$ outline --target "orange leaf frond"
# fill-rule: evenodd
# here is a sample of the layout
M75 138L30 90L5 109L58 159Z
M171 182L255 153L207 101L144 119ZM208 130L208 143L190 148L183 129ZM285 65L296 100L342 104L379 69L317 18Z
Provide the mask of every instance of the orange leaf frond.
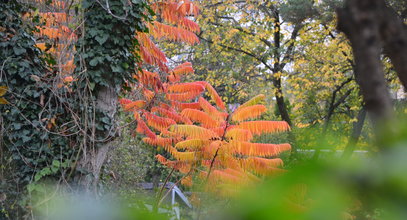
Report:
M195 122L197 122L201 123L203 127L208 128L213 128L218 126L218 122L210 117L208 114L202 111L194 109L184 109L181 113L182 116L186 117Z
M177 122L178 123L192 124L192 123L188 118L181 116L177 113L175 111L171 111L160 107L153 107L151 110L151 112L156 112L163 116L171 119Z
M192 63L190 62L184 62L173 69L172 72L177 75L181 75L190 74L194 73L194 68L193 70Z
M191 1L187 0L180 1L175 1L154 2L151 6L155 13L160 14L163 18L171 21L177 18L181 17L190 16L194 16L198 15L199 11L199 8L194 4Z
M39 15L41 18L42 22L45 22L47 26L57 26L63 23L68 23L68 17L66 13L60 12L48 12L46 13L39 13Z
M143 120L139 119L141 120L137 120L138 124L136 129L136 133L137 132L141 134L143 134L152 139L155 139L156 138L156 134L150 130Z
M139 101L134 101L130 103L126 104L123 105L124 112L125 111L132 111L142 108L146 105L146 102L143 100L137 100Z
M199 25L193 21L189 19L184 17L185 18L181 18L180 22L179 20L178 26L183 28L194 33L199 33L200 29Z
M144 33L138 32L137 35L137 40L139 41L140 45L140 54L142 59L147 63L151 65L156 65L160 67L160 69L166 72L168 71L168 67L166 66L167 60L167 59L164 53L157 47L155 43L154 44L148 36L148 35Z
M170 126L176 124L176 122L175 121L171 119L158 116L154 114L148 113L150 112L145 112L145 116L147 121L147 124L153 128L159 131L162 131L166 129Z
M255 105L259 103L265 99L265 95L264 94L260 94L256 96L251 99L240 106L239 106L238 110L242 108L244 108L250 106Z
M199 97L199 99L198 101L202 109L210 116L215 120L220 121L224 121L225 119L225 117L213 106L205 99L203 97Z
M144 88L143 89L143 94L146 99L146 100L150 101L155 97L155 93L152 91L148 89Z
M240 180L244 180L245 183L249 183L253 181L251 180L258 180L258 178L254 178L251 176L248 175L250 174L239 168L240 169L237 169L227 168L223 170L224 172L238 177L242 179Z
M218 107L222 110L224 110L226 109L225 105L222 100L221 98L213 87L208 83L204 81L202 81L198 82L205 86L206 89L209 94Z
M281 152L291 150L291 145L289 144L273 144L253 143L241 141L231 141L228 147L229 147L228 150L235 153L244 155L249 156L275 156L281 153Z
M60 25L59 28L46 27L46 26L41 27L37 27L39 30L38 36L42 37L46 36L51 39L64 40L71 40L76 39L76 35L67 27L63 25Z
M189 101L196 98L198 96L203 92L197 91L188 91L190 92L176 93L167 93L166 96L167 99L175 101Z
M146 70L143 70L133 77L138 80L138 82L142 84L145 87L151 87L157 90L159 90L163 89L163 85L160 79L158 74L154 72L150 72Z
M192 45L199 43L199 40L197 36L192 32L185 29L168 25L155 21L153 22L154 23L149 25L149 29L151 34L154 38L159 39L165 38L172 41L180 42L184 42L189 44Z
M199 14L199 7L194 4L189 0L183 0L185 1L178 2L177 5L177 11L181 14L185 16L195 16Z
M194 73L194 70L191 63L190 62L186 62L184 63L179 65L172 70L168 76L168 80L171 82L176 82L180 81L181 77L181 75L192 74Z
M194 125L173 125L168 129L171 131L183 136L185 136L189 138L196 139L211 140L209 139L219 138L217 134L214 132L208 129Z
M61 64L61 66L60 66L64 74L69 74L73 73L73 72L75 68L74 61L72 60L67 61L65 64Z
M229 129L226 133L225 137L229 139L229 140L246 141L250 141L253 137L252 133L250 131L245 129L233 128L234 129Z
M181 184L188 187L191 187L193 183L192 180L192 176L187 176L182 179L181 180Z
M155 139L152 139L147 137L142 139L143 141L144 142L150 145L164 147L164 148L172 146L173 144L177 142L177 139L171 138L165 138L157 136Z
M214 131L217 135L221 137L222 136L224 135L226 128L225 130L225 125L223 125L219 127L210 128L210 130Z
M155 156L156 158L161 164L166 165L168 160L163 156L159 154L158 154Z
M239 161L240 163L242 168L249 171L262 175L266 175L274 173L279 173L283 170L276 167L280 167L283 165L283 161L279 158L271 159L262 158L258 157L249 157L251 158L241 159Z
M250 121L248 122L243 122L238 125L234 126L237 128L245 129L251 131L251 133L255 135L259 135L265 133L270 133L281 132L290 130L290 128L287 122L283 121Z
M251 105L253 106L243 107L245 108L240 108L233 113L231 118L232 118L233 121L243 121L256 118L260 116L267 111L267 108L263 105Z
M209 178L209 182L214 183L212 184L226 183L242 185L242 178L239 176L234 175L223 170L213 170L210 174Z
M194 139L191 139L183 141L177 143L175 146L176 149L183 149L198 150L204 146L209 144L211 142L208 140Z
M218 140L214 140L216 141L212 141L209 145L204 146L202 150L203 153L203 157L206 159L213 159L213 158L217 151L217 160L224 162L228 152L226 150L227 143L223 141Z
M128 104L133 102L129 99L124 98L120 98L119 101L120 104L123 105Z
M155 156L158 161L162 164L170 168L173 168L180 171L182 173L187 173L190 171L191 167L191 165L185 162L181 161L174 161L168 160L164 157L161 155L159 154Z
M200 93L204 91L205 89L201 84L197 83L177 83L179 84L175 84L168 86L168 91L171 92L181 93L184 92L190 92L190 91L194 92L198 92Z
M174 111L171 106L165 103L161 102L160 101L159 106L162 108L170 111Z
M174 25L178 25L178 26L188 30L196 33L200 30L198 25L194 22L185 17L187 13L181 9L180 3L170 2L159 2L161 3L156 3L152 4L152 9L158 14L167 22Z
M199 158L197 158L197 153L195 152L180 152L176 150L173 150L171 153L173 157L179 161L188 162L195 161Z
M183 103L175 101L171 101L171 105L178 110L181 111L188 108L191 109L195 109L200 110L201 108L198 102L187 103Z

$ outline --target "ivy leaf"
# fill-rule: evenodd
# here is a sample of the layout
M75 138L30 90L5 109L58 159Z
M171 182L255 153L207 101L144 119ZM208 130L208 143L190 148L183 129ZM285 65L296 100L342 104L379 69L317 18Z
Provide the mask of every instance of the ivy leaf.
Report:
M27 136L21 136L21 138L24 144L25 143L26 143L31 140L31 138Z
M37 173L34 178L35 183L36 182L39 181L42 177L43 176L39 173Z
M21 123L14 123L13 126L15 130L17 130L21 129Z
M103 34L100 38L100 36L96 36L95 39L100 45L102 45L107 41L108 37L108 36L106 33L104 36Z
M52 162L52 166L55 167L59 168L61 164L60 161L56 160L53 160Z
M16 56L17 54L17 56L25 53L26 53L26 50L27 49L23 48L14 47L13 50Z
M94 82L90 82L89 85L90 90L93 90L95 87L95 83Z
M91 66L96 66L98 64L98 60L97 57L93 59L89 62L90 67Z
M122 67L120 66L112 65L111 67L113 72L119 72L120 73L124 71Z

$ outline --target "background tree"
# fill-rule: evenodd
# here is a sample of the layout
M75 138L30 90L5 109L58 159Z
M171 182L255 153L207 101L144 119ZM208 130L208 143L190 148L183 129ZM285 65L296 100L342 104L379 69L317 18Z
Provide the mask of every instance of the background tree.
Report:
M249 79L257 79L265 82L267 86L273 85L274 89L274 97L282 119L292 124L285 101L283 89L283 82L287 64L292 61L296 38L304 24L305 19L309 17L313 12L310 8L310 2L303 1L299 2L296 6L300 7L300 4L307 6L302 15L295 18L284 17L283 12L288 5L278 1L201 1L202 15L198 20L202 27L202 33L199 35L202 40L214 45L219 51L224 50L236 52L250 57L256 61L252 67L241 68L248 69L245 77ZM255 76L254 78L250 78L250 76Z
M394 10L387 6L385 1L379 0L377 1L346 1L345 7L338 11L338 28L344 32L351 42L355 59L356 69L355 73L363 95L366 107L372 117L374 122L383 122L392 117L392 104L384 76L383 65L381 59L382 47L385 53L391 60L402 84L406 89L407 83L406 81L407 71L405 66L407 46L407 37L405 25L402 19L398 16Z

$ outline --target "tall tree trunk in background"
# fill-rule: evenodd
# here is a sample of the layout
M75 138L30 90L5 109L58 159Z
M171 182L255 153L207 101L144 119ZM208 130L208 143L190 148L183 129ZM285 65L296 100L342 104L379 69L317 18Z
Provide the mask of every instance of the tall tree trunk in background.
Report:
M357 117L357 121L353 123L353 127L351 135L345 148L343 153L342 158L349 158L352 154L358 141L362 131L366 116L366 111L364 107L362 107L362 108L359 112Z
M382 10L383 15L382 15L380 23L381 31L381 35L384 42L384 52L391 60L397 73L400 80L404 87L405 91L407 91L407 25L403 21L392 8L384 7Z
M292 127L292 123L285 100L282 88L282 84L281 75L285 65L285 63L281 63L283 58L281 54L281 32L280 16L277 10L274 13L274 20L275 30L273 38L274 38L274 46L273 53L274 65L272 70L273 72L273 84L276 90L275 93L276 102L278 107L281 118L285 121ZM291 52L288 48L285 56L291 56ZM298 32L293 32L296 33Z
M281 78L276 78L274 79L273 80L273 84L276 90L275 92L275 96L277 105L281 118L285 121L291 126L292 126L292 121L291 121L287 106L285 102L285 99L283 94L281 82Z
M344 32L350 40L352 47L356 66L355 71L359 79L358 80L363 95L366 108L375 123L391 118L392 114L392 104L384 76L383 66L380 58L382 48L381 31L380 27L381 13L385 6L384 1L380 0L347 0L344 9L338 10L338 29Z

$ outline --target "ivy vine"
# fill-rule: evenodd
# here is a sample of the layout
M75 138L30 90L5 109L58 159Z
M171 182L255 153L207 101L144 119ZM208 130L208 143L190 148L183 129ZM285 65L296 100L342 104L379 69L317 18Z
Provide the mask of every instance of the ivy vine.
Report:
M3 97L7 100L8 104L0 105L0 118L2 122L0 136L1 154L1 178L0 193L4 194L7 198L1 206L3 210L0 214L0 218L20 219L24 213L21 201L25 192L27 184L32 183L36 174L47 167L55 167L56 161L67 162L75 150L69 145L68 138L62 135L59 125L64 122L66 113L65 109L57 98L52 86L53 75L41 56L41 51L35 47L35 40L29 25L23 22L21 16L27 9L15 0L0 1L0 86L4 86L7 90ZM62 168L48 176L58 178L63 173Z

